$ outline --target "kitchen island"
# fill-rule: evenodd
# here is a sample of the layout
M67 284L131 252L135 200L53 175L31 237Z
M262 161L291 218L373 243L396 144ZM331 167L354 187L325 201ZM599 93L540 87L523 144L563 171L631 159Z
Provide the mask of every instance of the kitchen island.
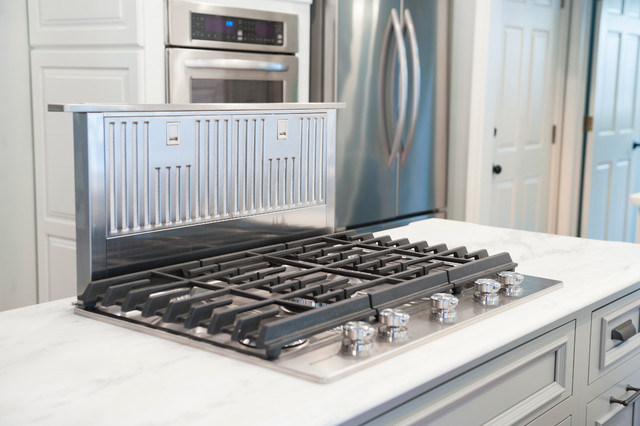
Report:
M594 359L612 349L599 350L591 329L600 323L598 312L605 310L602 322L624 308L638 331L639 294L630 294L640 288L640 245L599 241L497 228L440 219L430 219L383 232L391 237L466 247L471 251L484 248L491 254L508 251L521 273L562 280L563 286L329 384L317 384L256 365L73 314L72 298L0 313L0 424L231 424L330 424L367 421L410 400L423 398L430 414L451 412L452 407L437 407L437 396L429 396L429 390L439 386L443 389L495 360L557 330L570 330L566 354L572 367L562 392L540 405L540 409L530 409L522 419L549 424L568 419L573 424L584 424L592 414L587 408L603 392L640 371L640 353L637 334L618 346L626 350L600 363ZM488 381L482 392L501 383ZM608 305L616 307L613 313L606 311ZM393 411L386 420L397 419Z

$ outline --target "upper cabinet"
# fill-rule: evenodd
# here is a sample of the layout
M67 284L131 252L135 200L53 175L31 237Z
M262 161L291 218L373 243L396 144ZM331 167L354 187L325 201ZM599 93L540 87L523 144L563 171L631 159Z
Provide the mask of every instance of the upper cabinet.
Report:
M41 46L90 45L132 45L143 46L144 40L140 17L143 7L142 1L122 0L59 0L55 1L45 0L30 0L28 3L30 43L32 47Z

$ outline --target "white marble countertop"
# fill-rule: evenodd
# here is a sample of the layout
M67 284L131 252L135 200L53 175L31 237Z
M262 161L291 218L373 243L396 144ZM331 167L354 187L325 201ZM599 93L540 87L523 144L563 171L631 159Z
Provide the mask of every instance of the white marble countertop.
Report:
M602 299L631 287L640 281L640 245L589 240L488 227L438 219L430 219L385 232L395 238L406 237L413 241L424 240L431 243L445 243L450 247L464 245L471 251L486 247L490 254L507 251L519 265L517 270L522 273L563 280L563 287L332 383L318 384L258 366L73 314L70 298L0 313L0 424L213 424L227 423L246 424L335 424L349 419L478 358Z

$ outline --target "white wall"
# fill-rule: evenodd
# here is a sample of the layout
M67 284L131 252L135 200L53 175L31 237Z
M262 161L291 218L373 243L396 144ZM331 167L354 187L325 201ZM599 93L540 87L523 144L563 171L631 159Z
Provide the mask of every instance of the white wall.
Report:
M0 310L4 310L36 303L37 293L33 149L31 109L29 51L26 1L0 0L0 51L3 57L0 69Z
M474 38L475 2L469 2L465 0L455 0L450 3L451 29L450 37L451 43L449 100L449 142L447 188L447 219L465 220L467 168L469 137L469 124L471 109L471 97L472 63Z

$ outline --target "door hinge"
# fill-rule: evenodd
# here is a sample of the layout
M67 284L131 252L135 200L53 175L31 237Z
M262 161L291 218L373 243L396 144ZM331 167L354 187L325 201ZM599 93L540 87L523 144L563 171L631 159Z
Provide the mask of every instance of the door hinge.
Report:
M551 143L554 144L555 144L556 140L556 125L553 125L552 128Z
M593 117L589 116L585 116L584 119L584 132L589 132L593 130Z
M564 8L565 4L565 0L561 0L561 2L560 7L563 8Z

